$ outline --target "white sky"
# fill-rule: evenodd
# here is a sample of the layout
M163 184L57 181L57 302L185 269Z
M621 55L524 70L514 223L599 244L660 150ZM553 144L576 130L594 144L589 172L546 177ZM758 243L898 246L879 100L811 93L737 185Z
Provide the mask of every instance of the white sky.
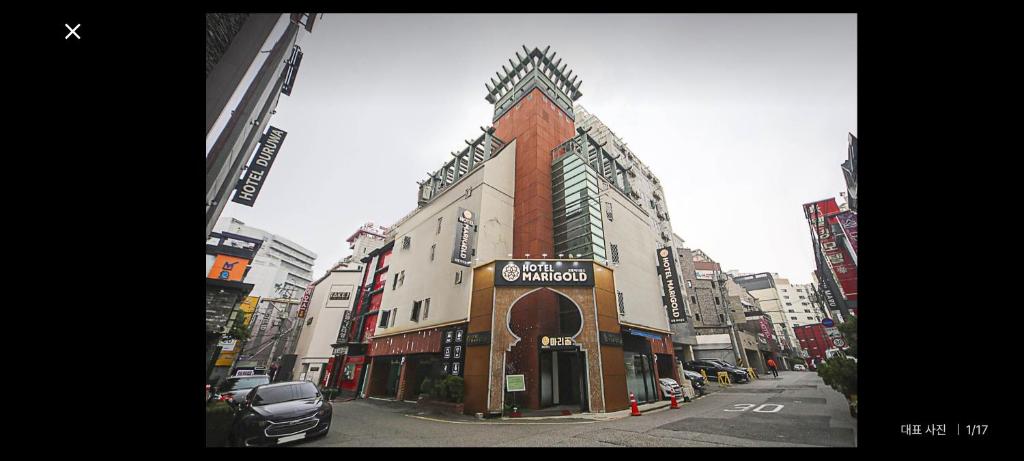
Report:
M857 135L857 53L856 14L771 14L621 15L327 14L317 21L312 34L300 33L304 55L292 95L283 97L270 124L289 133L253 209L230 201L222 215L288 238L318 254L314 277L319 277L335 262L350 253L344 240L366 221L389 225L416 208L416 182L438 167L490 122L494 107L485 101L484 83L523 46L551 47L583 81L579 103L606 123L662 180L674 230L693 248L701 248L728 270L777 272L794 283L809 283L814 262L801 204L838 195L845 187L839 164L847 157L847 132Z

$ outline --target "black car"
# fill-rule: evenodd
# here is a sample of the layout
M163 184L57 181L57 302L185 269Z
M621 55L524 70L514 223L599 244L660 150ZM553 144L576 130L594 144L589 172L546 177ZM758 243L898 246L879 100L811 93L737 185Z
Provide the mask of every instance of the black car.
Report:
M696 372L684 369L683 371L686 377L690 382L697 396L701 396L705 394L706 382L700 374Z
M332 416L332 406L311 382L303 381L292 381L258 386L250 391L243 402L231 403L235 412L228 440L234 446L272 446L299 440L326 435L330 428Z
M254 388L260 385L269 384L270 380L269 375L251 375L247 376L234 376L226 378L218 384L217 388L210 397L213 400L233 400L237 403L243 401L248 393Z
M744 383L749 381L749 376L745 370L714 361L708 360L696 360L683 363L683 369L698 372L704 370L707 375L709 380L718 381L717 373L722 372L728 372L731 381L735 383Z

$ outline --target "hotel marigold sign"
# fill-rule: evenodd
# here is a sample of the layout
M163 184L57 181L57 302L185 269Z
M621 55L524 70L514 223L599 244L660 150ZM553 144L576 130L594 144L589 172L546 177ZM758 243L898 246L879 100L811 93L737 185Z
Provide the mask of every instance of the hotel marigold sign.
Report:
M467 267L472 266L473 249L476 229L475 217L472 211L463 208L459 208L458 213L451 262L460 265Z
M665 247L658 250L657 254L658 260L658 273L662 280L663 296L663 303L666 307L670 324L684 323L686 319L682 303L683 296L676 271L672 247Z
M570 260L564 261L498 260L495 263L495 274L494 285L499 286L593 286L593 261L576 261Z

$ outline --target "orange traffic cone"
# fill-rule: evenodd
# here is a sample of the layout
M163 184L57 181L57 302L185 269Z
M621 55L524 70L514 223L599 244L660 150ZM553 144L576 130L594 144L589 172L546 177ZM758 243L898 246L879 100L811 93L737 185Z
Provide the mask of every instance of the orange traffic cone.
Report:
M680 407L678 405L676 398L674 394L671 394L671 404L670 408L673 409L679 409Z
M630 395L631 409L631 416L640 416L642 415L639 410L638 407L634 394L631 391Z

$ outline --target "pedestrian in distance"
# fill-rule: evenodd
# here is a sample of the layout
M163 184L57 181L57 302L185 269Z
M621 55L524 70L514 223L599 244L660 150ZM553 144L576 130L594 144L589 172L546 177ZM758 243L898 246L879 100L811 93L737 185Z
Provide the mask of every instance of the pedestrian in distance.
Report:
M767 362L767 365L775 378L778 378L777 366L774 360L770 358L769 358Z

